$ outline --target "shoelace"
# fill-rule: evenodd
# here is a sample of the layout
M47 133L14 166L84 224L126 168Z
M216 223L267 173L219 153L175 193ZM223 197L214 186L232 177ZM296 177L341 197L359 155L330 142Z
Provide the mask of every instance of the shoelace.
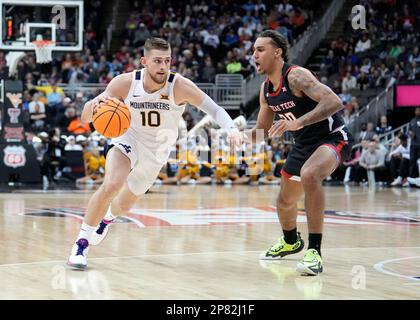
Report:
M96 233L101 235L106 227L107 225L105 222L101 221L98 229L96 232Z
M86 247L84 247L80 245L78 245L78 247L77 251L76 256L79 255L80 255L84 256L83 252L85 248Z
M270 251L276 251L280 249L284 246L284 241L283 243L282 239L279 239L277 243L273 245L270 249Z
M303 260L307 262L317 262L318 260L315 254L311 252L307 254L306 254Z

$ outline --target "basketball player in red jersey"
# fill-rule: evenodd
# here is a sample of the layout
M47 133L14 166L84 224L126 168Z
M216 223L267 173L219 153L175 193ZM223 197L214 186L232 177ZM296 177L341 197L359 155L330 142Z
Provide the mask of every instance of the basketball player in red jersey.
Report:
M309 245L303 259L297 266L297 272L308 275L316 275L322 272L321 243L323 228L323 214L325 203L322 181L332 173L340 163L348 158L352 149L353 138L345 126L342 118L337 112L343 108L341 100L330 88L319 82L310 71L302 67L288 64L287 53L288 45L286 39L276 31L266 30L259 34L254 45L254 56L257 72L265 74L267 77L260 90L260 108L256 126L250 131L254 140L258 129L264 130L265 135L271 137L280 136L287 131L291 131L295 143L282 170L282 177L280 191L277 201L277 211L284 235L271 247L260 255L260 259L278 260L287 255L299 252L304 249L304 243L297 231L297 202L304 193L309 237ZM273 124L273 120L277 114L281 119Z

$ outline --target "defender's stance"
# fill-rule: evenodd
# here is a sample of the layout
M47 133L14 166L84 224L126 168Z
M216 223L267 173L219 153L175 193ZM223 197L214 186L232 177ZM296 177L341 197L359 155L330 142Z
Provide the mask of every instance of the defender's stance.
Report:
M159 38L151 38L146 41L144 48L144 55L141 59L144 69L135 71L117 76L109 84L104 92L91 101L85 104L82 115L82 121L89 123L92 119L92 112L100 103L110 97L121 97L129 107L131 115L131 124L127 132L121 136L112 140L111 148L107 153L105 178L103 183L90 199L82 226L67 263L71 266L77 268L86 268L87 261L86 257L90 244L98 244L105 236L113 219L117 216L126 214L133 206L141 195L149 189L157 177L162 166L166 164L171 146L175 144L178 134L178 125L186 104L190 104L195 106L211 115L220 126L227 131L229 141L240 145L240 135L233 122L225 110L218 105L192 82L176 73L169 71L171 60L171 50L168 42Z
M287 40L275 31L268 30L261 33L254 44L254 58L258 72L268 75L266 81L261 85L260 96L260 109L256 126L251 132L254 139L256 130L261 129L271 137L281 135L287 131L291 131L295 141L293 149L289 154L283 169L280 191L277 202L277 210L284 236L275 244L265 252L261 254L260 259L280 259L289 254L297 253L304 248L304 243L297 231L297 203L302 194L305 193L305 206L308 224L309 240L309 246L302 262L298 264L297 270L304 274L315 275L322 272L321 243L323 226L324 194L321 182L332 173L340 163L349 157L353 140L338 112L343 106L340 99L331 89L319 82L313 74L307 69L294 65L287 64ZM275 114L279 114L280 120L273 125Z

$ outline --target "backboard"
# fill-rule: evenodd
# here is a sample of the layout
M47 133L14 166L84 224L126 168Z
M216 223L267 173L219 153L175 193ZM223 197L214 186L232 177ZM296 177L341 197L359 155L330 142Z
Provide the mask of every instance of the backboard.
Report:
M16 50L21 51L34 50L34 46L32 42L36 40L49 40L54 41L53 51L79 51L83 49L84 14L83 5L83 1L37 0L0 0L0 16L1 20L0 29L1 38L0 41L0 50Z

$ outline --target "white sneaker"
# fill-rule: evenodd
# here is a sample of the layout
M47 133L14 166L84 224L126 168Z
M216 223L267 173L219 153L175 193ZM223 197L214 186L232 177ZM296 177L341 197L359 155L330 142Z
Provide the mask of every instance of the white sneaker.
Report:
M402 179L400 176L395 179L394 180L391 184L391 186L396 186L401 185L402 181Z
M90 241L89 245L97 245L102 242L105 238L109 230L110 226L109 226L112 222L113 220L108 221L106 220L102 220L98 226L96 230L92 235Z
M414 178L408 177L407 180L409 184L414 185L418 187L420 187L420 177L418 178Z
M73 268L82 270L87 268L87 256L86 258L89 248L89 243L87 239L80 239L73 245L72 250L72 252L67 262L67 265Z

